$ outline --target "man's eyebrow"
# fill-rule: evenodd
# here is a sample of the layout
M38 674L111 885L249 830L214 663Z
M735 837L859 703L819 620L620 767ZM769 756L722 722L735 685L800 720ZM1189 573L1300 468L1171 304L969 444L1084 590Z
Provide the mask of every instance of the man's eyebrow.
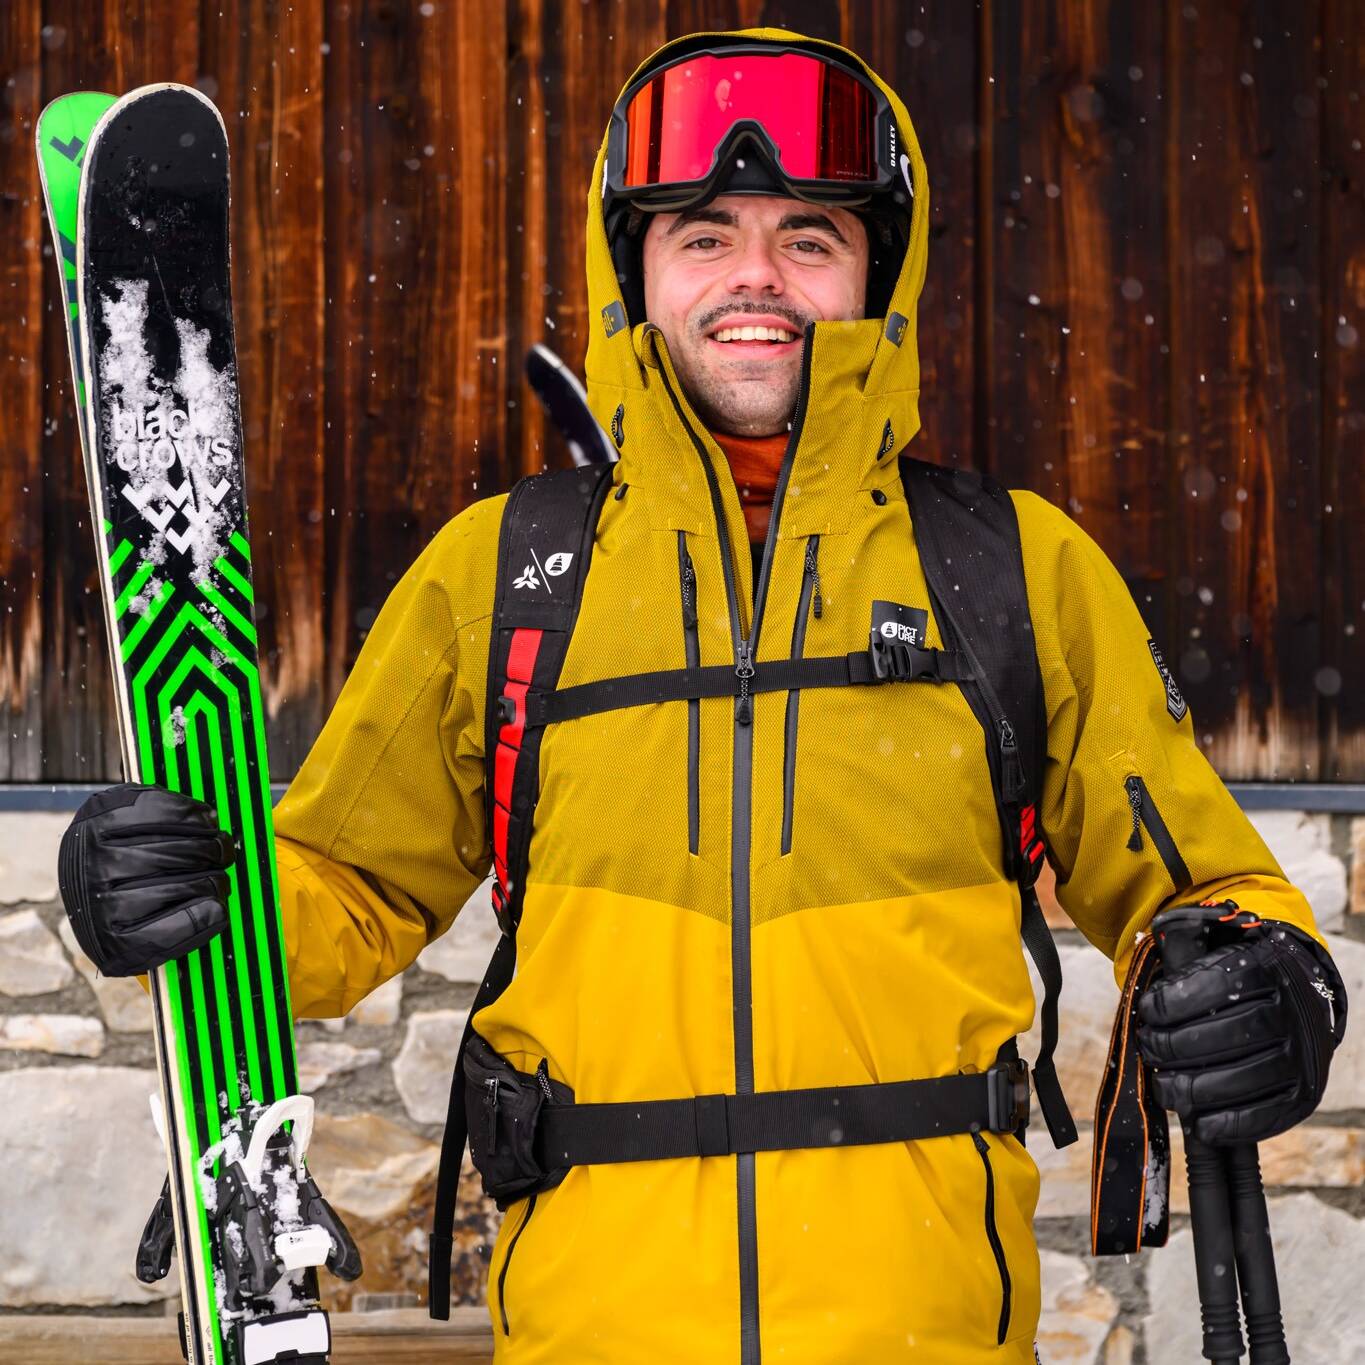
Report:
M778 230L822 229L828 232L840 243L846 245L846 240L837 228L832 220L822 213L805 212L788 214L778 223Z
M685 228L696 223L708 223L732 228L738 225L738 218L735 211L706 207L685 210L678 215L665 233L666 238ZM792 212L784 216L778 224L778 231L813 229L824 230L840 243L846 245L846 239L829 217L821 212Z
M671 236L685 227L695 223L708 223L720 226L735 227L738 222L737 215L732 211L706 207L686 210L678 214L674 222L666 231L665 237Z

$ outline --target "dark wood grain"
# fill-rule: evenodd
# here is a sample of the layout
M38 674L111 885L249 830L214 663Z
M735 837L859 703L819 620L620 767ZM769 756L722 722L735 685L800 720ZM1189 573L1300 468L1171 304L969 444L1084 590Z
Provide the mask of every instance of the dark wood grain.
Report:
M1320 774L1316 676L1322 665L1321 647L1320 278L1320 181L1316 170L1321 109L1311 12L1286 0L1258 0L1248 5L1173 11L1168 30L1173 109L1168 112L1173 327L1171 356L1173 445L1180 477L1171 513L1181 535L1171 657L1188 697L1202 745L1219 770L1244 777L1313 780Z
M625 0L567 7L547 0L517 0L508 10L508 144L525 150L507 167L506 240L521 245L520 268L508 270L508 439L520 472L565 462L560 442L547 436L543 414L519 376L526 349L538 342L549 345L581 376L589 326L585 273L587 183L614 100L641 59L673 33L660 6L647 10Z
M317 6L272 5L263 0L222 0L203 27L201 89L216 100L226 119L233 157L232 216L234 306L249 480L263 691L271 737L273 776L286 778L297 767L323 720L323 696L316 683L324 669L322 558L324 545L323 309L323 23Z
M0 127L0 239L23 246L0 255L0 472L0 598L5 606L0 618L0 774L31 780L40 778L45 737L41 702L44 688L43 647L47 623L41 589L47 556L41 516L45 487L41 434L44 403L43 301L58 292L33 151L35 123L41 106L40 7L38 0L12 0L0 10L0 72L4 73L5 118Z
M1323 100L1323 238L1321 332L1324 367L1323 495L1325 500L1322 526L1324 602L1323 637L1324 686L1323 779L1344 780L1365 773L1365 582L1365 398L1365 23L1358 0L1327 0L1322 48Z
M919 308L919 342L921 367L920 432L909 453L935 463L980 467L981 455L975 450L974 411L977 382L976 326L978 221L977 184L978 15L975 6L945 0L900 7L846 3L847 21L839 38L867 59L907 104L930 174L929 270Z
M121 774L121 761L88 501L76 424L70 397L65 321L47 263L44 353L49 375L62 380L49 388L43 433L44 467L48 472L42 513L48 565L43 584L45 686L42 711L44 780L92 781ZM90 5L80 0L44 0L43 101L75 89L102 90L118 93L155 79L194 83L198 75L199 14L171 0L145 0L141 3Z
M235 283L267 703L275 776L286 778L306 751L391 586L445 519L525 472L562 459L521 379L526 346L544 339L580 371L587 335L583 256L586 180L612 100L632 70L660 41L692 31L772 23L853 45L900 90L915 118L933 186L929 278L920 311L923 428L916 454L980 467L1047 495L1078 518L1118 564L1190 696L1204 747L1226 777L1365 778L1365 540L1356 530L1365 514L1365 180L1360 5L1354 0L1207 5L927 0L604 0L600 3L355 0L13 0L0 6L0 282L0 424L3 612L0 616L0 780L103 780L119 770L104 637L55 277L31 166L32 120L44 101L73 88L125 89L154 78L196 82L223 107L234 154Z
M1054 0L1030 6L997 5L992 8L992 67L996 117L991 181L994 214L993 337L985 383L991 408L989 464L1010 485L1031 487L1065 507L1137 581L1155 585L1165 576L1166 552L1162 528L1167 510L1153 493L1164 484L1167 386L1160 342L1165 331L1167 282L1163 246L1162 144L1159 136L1163 32L1157 6L1094 6L1082 0Z

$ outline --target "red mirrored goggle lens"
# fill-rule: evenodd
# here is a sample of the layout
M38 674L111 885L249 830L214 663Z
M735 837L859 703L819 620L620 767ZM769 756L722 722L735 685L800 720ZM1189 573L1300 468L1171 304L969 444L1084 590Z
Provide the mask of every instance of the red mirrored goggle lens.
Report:
M633 96L626 110L627 152L623 189L703 180L711 169L717 148L736 124L749 119L760 124L770 139L786 175L793 180L868 182L877 180L876 103L869 88L844 69L802 53L697 55L656 74Z

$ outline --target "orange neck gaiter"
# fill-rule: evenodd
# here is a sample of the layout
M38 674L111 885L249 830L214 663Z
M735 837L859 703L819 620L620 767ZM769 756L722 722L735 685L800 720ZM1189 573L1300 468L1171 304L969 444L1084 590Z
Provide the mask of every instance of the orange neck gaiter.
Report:
M739 493L750 542L761 542L766 538L772 505L782 461L788 444L789 436L785 432L763 437L748 437L712 432L713 437L726 456Z

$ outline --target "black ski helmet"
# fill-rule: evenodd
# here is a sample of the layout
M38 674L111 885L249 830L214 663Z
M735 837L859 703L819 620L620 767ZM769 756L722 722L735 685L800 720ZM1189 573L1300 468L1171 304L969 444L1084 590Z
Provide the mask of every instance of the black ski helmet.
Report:
M633 79L613 108L602 191L604 223L629 322L644 320L642 242L648 214L704 205L721 194L767 194L835 205L853 211L864 224L870 246L865 315L884 316L908 247L914 189L908 159L899 151L906 143L884 94L863 68L834 46L816 41L760 38L750 34L705 34L667 44ZM799 99L803 75L809 94ZM681 141L682 155L669 145Z

